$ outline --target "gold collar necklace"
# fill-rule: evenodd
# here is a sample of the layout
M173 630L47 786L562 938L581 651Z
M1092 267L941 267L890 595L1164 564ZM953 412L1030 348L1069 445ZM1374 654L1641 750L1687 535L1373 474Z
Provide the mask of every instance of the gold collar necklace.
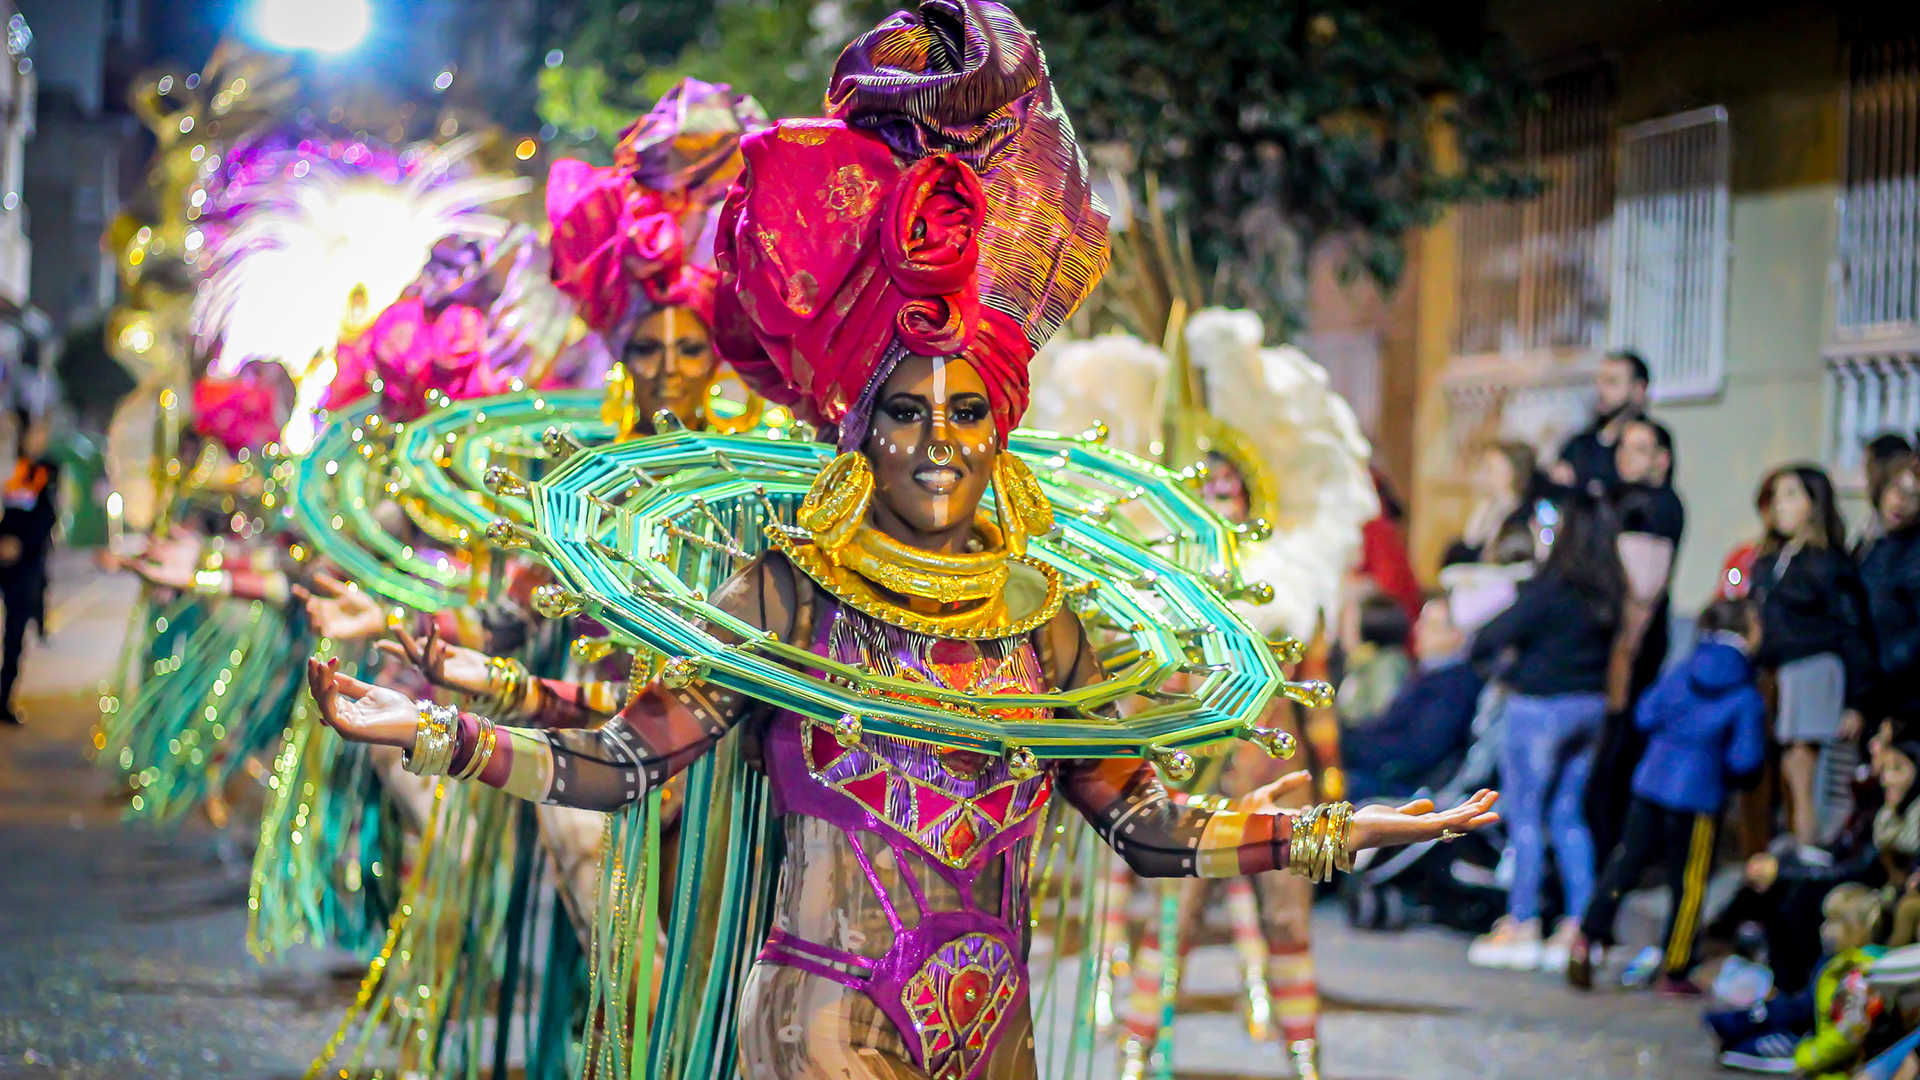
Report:
M1025 520L1039 515L1021 512L1001 496L1001 512L1018 520L1006 531L982 513L973 524L982 550L951 554L917 548L886 535L866 521L874 485L870 465L862 455L845 452L827 464L817 476L796 517L813 541L803 545L777 527L767 530L776 545L801 570L848 606L888 623L921 632L963 638L1010 636L1035 628L1059 610L1062 594L1057 571L1024 555ZM1014 565L1033 570L1045 584L1044 597L1033 611L1011 619L1005 594ZM1032 474L1013 455L1001 455L1013 468L996 468L996 489L1037 493L1037 483L1027 486ZM901 604L895 597L924 600L943 607L964 603L960 610L929 613Z

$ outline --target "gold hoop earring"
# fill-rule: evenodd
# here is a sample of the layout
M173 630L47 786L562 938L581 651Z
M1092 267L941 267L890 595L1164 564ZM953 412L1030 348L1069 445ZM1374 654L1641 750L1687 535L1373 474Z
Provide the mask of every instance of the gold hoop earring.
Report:
M746 387L745 382L729 369L717 377L701 396L701 411L705 421L706 430L720 434L736 434L751 431L759 426L768 404L766 400ZM714 406L723 396L717 388L729 380L739 382L744 399L740 414L734 417L722 416Z
M1053 508L1032 471L1023 459L1005 449L998 455L993 472L993 483L996 503L1009 554L1024 555L1029 537L1050 533L1054 526Z
M849 450L838 455L824 466L813 482L796 516L796 522L810 533L816 546L837 563L837 552L849 544L865 519L872 496L874 481L871 465L863 454Z
M634 437L640 421L635 400L635 383L631 372L623 361L616 360L608 371L605 382L605 390L600 409L601 420L614 429L616 440L622 441Z

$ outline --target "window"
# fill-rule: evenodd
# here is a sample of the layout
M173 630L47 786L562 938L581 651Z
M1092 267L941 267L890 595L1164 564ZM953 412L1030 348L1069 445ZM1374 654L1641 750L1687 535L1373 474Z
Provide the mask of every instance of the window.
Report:
M1636 350L1652 370L1652 391L1657 400L1709 396L1722 385L1727 316L1730 243L1730 150L1727 112L1715 105L1636 125L1622 130L1613 233L1611 345Z
M1911 436L1920 425L1920 40L1909 34L1861 33L1849 45L1844 183L1840 204L1835 265L1835 325L1824 355L1828 391L1827 458L1841 481L1858 485L1864 442L1888 430Z
M1526 118L1523 165L1544 181L1545 189L1536 198L1510 202L1486 202L1462 207L1458 220L1460 274L1455 349L1456 355L1507 354L1539 350L1587 350L1603 344L1607 306L1606 241L1608 216L1613 206L1611 147L1611 74L1605 66L1591 64L1542 80L1547 105Z
M1864 483L1861 471L1865 443L1879 434L1893 432L1911 439L1920 428L1920 356L1912 351L1883 351L1866 345L1855 351L1830 349L1825 362L1832 411L1827 457L1844 482Z
M1854 42L1850 50L1844 191L1840 205L1837 262L1839 284L1836 306L1837 329L1843 337L1880 336L1920 330L1920 193L1920 140L1915 127L1920 117L1920 43L1911 38Z

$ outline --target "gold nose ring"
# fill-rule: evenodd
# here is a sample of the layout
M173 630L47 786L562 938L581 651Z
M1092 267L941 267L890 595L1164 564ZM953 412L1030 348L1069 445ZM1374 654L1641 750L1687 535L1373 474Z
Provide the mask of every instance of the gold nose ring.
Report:
M936 466L944 467L950 465L954 458L954 448L948 443L939 443L931 447L928 452L928 460Z

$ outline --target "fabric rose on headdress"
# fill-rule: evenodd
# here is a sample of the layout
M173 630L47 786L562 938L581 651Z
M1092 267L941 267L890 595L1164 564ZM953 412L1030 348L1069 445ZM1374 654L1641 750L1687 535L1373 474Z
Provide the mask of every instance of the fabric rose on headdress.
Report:
M369 336L364 332L356 336L338 341L335 348L336 367L334 376L320 402L322 409L337 410L366 396L371 390L369 381L373 372L367 341Z
M276 440L290 415L295 390L283 367L275 363L248 361L231 377L203 376L192 388L193 430L203 437L219 442L231 454L259 449Z
M547 212L553 224L551 274L556 287L576 301L584 321L597 330L608 332L629 313L641 294L654 304L706 303L712 288L697 281L703 271L686 265L686 241L678 216L687 209L684 199L633 184L617 168L600 168L575 159L560 159L550 169L547 192ZM712 314L709 302L702 318Z
M865 399L899 355L965 355L983 375L1003 439L1026 406L1029 346L1017 322L982 304L978 283L979 241L986 205L979 178L967 164L949 155L931 155L902 168L883 141L834 121L787 121L743 143L744 179L722 213L717 250L726 282L716 314L716 346L761 395L791 406L809 423L839 425L863 420Z
M458 400L489 396L506 391L511 378L485 361L487 317L483 311L463 304L450 304L432 316L418 298L403 298L386 308L355 344L366 360L368 378L379 381L383 413L395 420L413 419L426 411L430 395L444 394Z
M425 410L429 392L463 400L505 392L517 375L534 384L542 382L552 357L542 339L552 321L562 329L571 316L557 295L545 300L529 289L528 275L538 275L540 290L546 290L544 262L534 259L535 243L531 231L516 227L503 237L483 244L452 236L435 244L425 265L396 301L378 313L364 331L335 342L335 372L320 405L335 411L378 390L382 410L397 419L415 417Z

